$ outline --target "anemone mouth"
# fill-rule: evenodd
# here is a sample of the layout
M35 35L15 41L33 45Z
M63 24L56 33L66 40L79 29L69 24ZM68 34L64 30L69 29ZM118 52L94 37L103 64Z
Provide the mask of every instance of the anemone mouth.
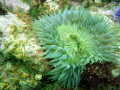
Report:
M68 49L67 50L67 54L71 55L72 57L73 58L69 61L73 60L72 61L73 64L73 61L77 61L78 62L77 60L81 61L79 60L82 58L78 57L85 54L86 53L90 53L88 54L92 53L93 49L94 46L95 48L95 41L92 34L91 35L88 29L87 31L85 27L79 27L75 24L73 24L73 25L69 23L70 24L63 24L57 27L57 29L60 35L60 39L65 42L65 44L64 48ZM75 59L76 55L78 59Z
M80 75L83 71L85 68L85 64L90 64L101 61L109 61L116 60L116 57L115 52L117 51L118 47L117 42L115 42L116 37L116 33L110 28L110 24L107 23L109 22L105 22L103 17L100 17L96 14L93 18L92 16L88 11L81 7L79 7L76 11L74 7L73 7L69 10L66 9L62 14L60 10L59 13L54 15L46 16L45 16L39 20L35 21L34 28L36 30L35 32L37 35L37 39L40 40L40 45L44 46L39 50L45 50L45 51L42 56L44 56L43 60L44 59L51 59L50 64L56 69L54 69L47 74L52 75L51 79L56 80L63 86L69 88L67 89L73 88L78 85L78 84L80 80Z
M68 24L70 25L66 25L62 24L64 25L58 26L58 31L61 37L60 36L61 40L63 40L65 43L65 48L69 49L67 50L71 52L71 48L74 52L81 52L79 53L86 52L88 51L89 53L89 49L93 49L91 48L95 45L93 35L92 37L92 33L91 35L88 30L85 29L87 28L81 27L83 28L79 28L77 25L73 24L75 25L72 25Z

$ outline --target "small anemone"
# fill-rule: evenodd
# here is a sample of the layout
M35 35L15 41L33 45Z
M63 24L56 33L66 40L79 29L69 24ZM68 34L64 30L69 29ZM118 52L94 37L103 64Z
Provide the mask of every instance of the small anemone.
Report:
M80 6L77 10L73 7L70 10L66 9L63 13L60 11L56 14L43 16L43 18L40 18L34 22L33 27L35 30L36 35L38 40L40 40L39 44L42 46L40 49L45 51L42 56L44 56L43 60L49 59L50 61L50 65L55 68L47 74L52 75L51 78L53 80L58 81L59 84L64 87L68 89L74 88L75 87L79 84L80 80L80 76L84 70L85 69L85 65L90 64L92 64L96 62L107 61L107 62L116 61L117 55L116 57L115 53L118 49L118 46L116 40L117 39L115 31L111 28L111 24L104 20L104 17L103 17L98 14L92 16L90 12L84 8Z
M115 20L117 20L120 24L120 7L117 7L119 8L115 11L114 16Z

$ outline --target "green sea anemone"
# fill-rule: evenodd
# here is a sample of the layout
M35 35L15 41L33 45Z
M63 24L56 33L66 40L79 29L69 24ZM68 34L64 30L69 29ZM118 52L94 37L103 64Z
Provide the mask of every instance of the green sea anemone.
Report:
M37 34L37 39L40 40L39 44L43 47L39 49L44 51L43 56L45 57L42 59L48 59L50 60L50 64L54 69L47 74L52 75L50 79L55 80L62 86L69 89L76 87L79 84L80 80L80 76L84 69L86 64L92 64L96 62L106 61L110 62L111 61L116 61L117 55L116 57L115 53L118 49L117 42L115 41L117 37L115 31L112 29L110 24L106 21L105 21L103 17L99 17L99 14L92 16L91 13L84 8L80 6L77 10L73 7L69 10L66 9L63 13L60 11L56 14L48 16L49 15L44 16L38 20L35 21L33 26L35 30L36 36Z

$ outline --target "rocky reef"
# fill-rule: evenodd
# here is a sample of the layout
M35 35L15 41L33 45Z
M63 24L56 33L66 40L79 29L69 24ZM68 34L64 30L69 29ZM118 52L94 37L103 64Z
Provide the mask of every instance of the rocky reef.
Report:
M105 5L105 3L95 1L91 0L56 0L29 0L33 2L32 3L27 0L23 1L25 4L19 4L17 7L15 3L13 4L15 8L11 7L9 11L7 6L12 5L10 1L2 5L6 1L2 0L0 9L2 10L0 18L0 90L74 90L108 90L112 89L115 90L119 90L120 86L120 62L119 57L120 53L119 51L120 47L119 42L120 41L119 36L120 36L119 32L120 26L116 20L112 19L108 19L110 14L113 18L114 13L112 10L109 14L105 9L101 9L102 7L109 8L112 4L117 5L116 3ZM27 8L24 10L23 6L26 4ZM94 10L102 13L95 13ZM80 3L83 6L79 6ZM99 6L101 4L104 6ZM98 6L101 8L99 10Z
M101 63L95 63L91 65L87 65L87 70L86 68L85 72L83 72L81 76L82 78L82 80L80 84L79 83L80 87L82 87L86 90L97 90L95 89L102 90L111 90L111 89L115 90L119 90L120 88L120 78L119 73L120 75L120 70L117 70L115 64L114 64L110 62L105 62Z
M3 58L4 63L1 62L1 70L4 70L2 71L1 72L1 79L4 79L0 81L1 85L1 90L18 90L13 88L21 88L21 90L26 90L31 87L30 84L30 83L34 82L36 83L34 87L36 87L38 82L36 81L39 80L39 82L42 78L43 74L44 71L44 74L50 69L48 65L47 64L47 60L41 60L42 57L38 57L43 54L43 51L37 49L41 48L41 46L35 43L39 42L33 37L34 33L28 27L30 26L24 22L17 17L18 16L10 13L7 14L9 15L4 16L0 16L0 23L1 41L1 51L5 59L5 61L7 57L8 60L5 62ZM14 80L17 79L17 82L15 83L19 84L19 86L15 86L16 84L13 83L15 82ZM7 67L11 69L10 73L8 72L10 71L6 70ZM17 66L16 64L14 65L13 62L15 63L16 62L20 63ZM28 76L32 76L32 80L34 81L28 81L31 80ZM21 77L25 79L22 82L20 78ZM12 77L13 81L14 82L10 82L10 81ZM25 69L28 70L28 72L24 71ZM14 58L10 58L8 58L12 56ZM13 61L13 59L14 59L15 58L17 59L15 60ZM4 73L5 73L5 78L2 77L4 77ZM23 86L20 84L24 83ZM15 87L12 87L13 84ZM11 74L11 72L12 72L14 73ZM30 69L31 72L29 72ZM7 72L8 75L6 75ZM8 78L10 77L11 75L11 78ZM25 87L26 89L23 88ZM3 69L4 67L5 69ZM16 75L16 79L15 77ZM14 18L11 18L12 17Z

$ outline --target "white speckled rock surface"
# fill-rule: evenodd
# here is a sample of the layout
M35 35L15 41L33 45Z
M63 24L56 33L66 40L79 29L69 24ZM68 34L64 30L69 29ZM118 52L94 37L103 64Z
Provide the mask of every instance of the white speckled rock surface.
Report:
M10 7L12 5L14 10L20 8L22 8L26 13L30 8L30 6L26 4L21 2L21 0L0 0L0 2L4 4L6 7Z

